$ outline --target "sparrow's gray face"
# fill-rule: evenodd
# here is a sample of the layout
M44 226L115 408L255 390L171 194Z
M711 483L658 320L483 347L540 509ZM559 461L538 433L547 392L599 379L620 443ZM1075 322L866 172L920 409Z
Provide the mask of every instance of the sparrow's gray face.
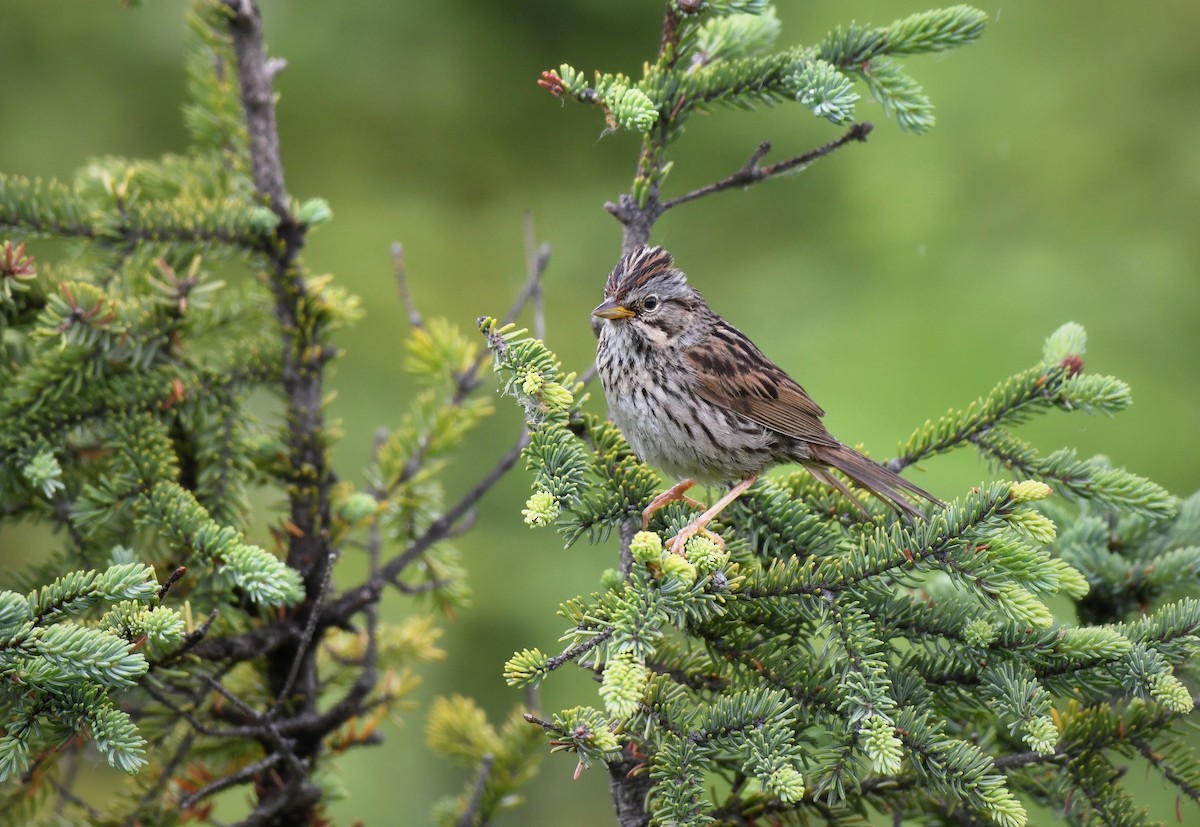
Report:
M674 268L670 254L660 248L643 247L624 257L610 275L607 283L605 300L592 313L609 324L621 326L624 335L633 337L652 346L663 346L676 339L687 327L689 318L703 305L703 299L687 282L685 274Z

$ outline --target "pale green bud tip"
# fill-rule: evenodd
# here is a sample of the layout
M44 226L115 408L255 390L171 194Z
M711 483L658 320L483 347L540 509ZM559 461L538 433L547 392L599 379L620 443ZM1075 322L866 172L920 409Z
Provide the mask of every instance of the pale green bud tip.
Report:
M690 586L694 584L697 578L697 567L684 557L676 554L666 554L660 560L664 580L675 580L686 586Z
M592 746L595 750L606 753L616 752L620 749L620 745L613 732L606 728L603 728L592 731Z
M1054 363L1058 363L1069 356L1082 356L1086 350L1087 335L1085 329L1076 322L1068 322L1055 331L1047 340L1044 347L1044 355L1047 361Z
M604 702L607 713L614 718L625 718L636 712L644 691L649 675L646 667L629 652L622 652L610 660L605 668L599 693Z
M988 813L992 820L1001 827L1026 827L1028 820L1027 814L1021 805L1008 790L1003 788L994 792L988 808Z
M534 370L529 370L526 374L521 384L522 392L528 395L535 395L542 389L543 381L541 374Z
M1010 489L1010 496L1013 502L1021 503L1041 500L1049 497L1053 492L1049 485L1037 480L1026 480L1019 482L1012 482Z
M1031 539L1035 542L1043 544L1050 544L1056 539L1057 533L1056 526L1052 520L1038 511L1023 509L1014 512L1009 518L1012 525L1021 530Z
M1059 736L1058 730L1050 716L1044 715L1033 718L1026 724L1024 739L1029 746L1040 755L1049 755L1054 752Z
M869 757L874 771L882 774L893 775L899 772L903 753L902 743L896 736L893 725L881 717L872 717L862 726L863 745L864 753Z
M1080 572L1059 559L1056 558L1055 562L1063 563L1058 573L1060 585L1058 590L1076 599L1083 597L1090 591L1090 585L1085 576Z
M320 198L314 198L306 201L301 205L297 216L300 222L307 225L314 226L325 223L332 219L332 212L328 202Z
M31 485L39 489L46 499L50 499L59 491L66 487L61 481L62 470L57 458L50 451L41 451L26 465L22 469L22 474Z
M353 524L372 516L376 511L378 505L374 497L364 492L355 492L345 499L340 505L338 509L339 516L347 522Z
M525 523L533 527L543 527L551 524L557 519L560 510L557 501L551 493L543 490L536 492L527 499L526 508L522 512Z
M980 618L974 618L963 627L963 638L969 645L980 648L987 647L995 641L998 635L996 628L987 620Z
M1193 701L1191 695L1186 686L1179 681L1175 676L1168 673L1159 673L1150 678L1149 683L1150 695L1169 709L1179 713L1187 713L1193 710Z
M710 537L704 534L698 534L689 539L685 548L687 559L693 563L700 574L708 574L718 569L728 561L729 553Z
M250 212L250 216L251 222L255 228L261 231L270 231L274 229L279 222L279 216L272 210L268 207L264 206L254 207Z
M550 409L556 411L565 411L574 403L574 397L570 390L556 382L545 382L542 388L542 398Z
M534 648L517 652L505 664L503 673L508 685L513 686L521 686L538 682L544 674L548 664L548 657L538 649Z
M630 545L630 552L636 562L643 565L658 561L662 555L663 548L661 538L655 533L647 531L639 531L632 539Z
M805 791L804 779L801 773L792 767L782 767L772 771L765 783L765 787L772 792L784 803L794 803L803 798Z

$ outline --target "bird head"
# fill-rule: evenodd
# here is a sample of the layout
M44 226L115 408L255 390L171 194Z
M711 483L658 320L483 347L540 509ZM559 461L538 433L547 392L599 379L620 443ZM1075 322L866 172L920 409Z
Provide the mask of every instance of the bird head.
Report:
M612 325L629 326L631 332L658 343L675 337L685 328L688 316L704 303L698 292L688 284L685 274L674 267L672 255L661 248L643 246L622 257L609 276L605 291L605 300L593 310L593 315Z

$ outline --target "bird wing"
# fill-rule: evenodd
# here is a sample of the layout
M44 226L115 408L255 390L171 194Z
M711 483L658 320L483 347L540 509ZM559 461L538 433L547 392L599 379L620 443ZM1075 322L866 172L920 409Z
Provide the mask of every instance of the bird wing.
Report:
M836 446L841 444L825 428L819 419L824 415L823 409L813 401L802 387L770 360L742 333L719 318L713 328L710 347L693 347L683 351L697 379L697 391L700 397L713 404L740 414L764 426L796 439L821 445Z

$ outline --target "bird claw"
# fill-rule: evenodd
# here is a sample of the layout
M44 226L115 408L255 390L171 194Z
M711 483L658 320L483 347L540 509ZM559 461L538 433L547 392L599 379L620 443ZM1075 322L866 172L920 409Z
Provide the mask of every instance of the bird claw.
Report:
M704 534L711 540L723 551L725 547L725 542L721 535L711 531L704 526L692 523L682 529L667 542L673 553L685 557L686 544L690 539L698 534Z
M654 497L642 513L642 531L648 530L651 516L670 502L682 501L699 510L704 511L706 507L703 503L685 495L686 491L696 484L691 480L683 480L664 492Z

